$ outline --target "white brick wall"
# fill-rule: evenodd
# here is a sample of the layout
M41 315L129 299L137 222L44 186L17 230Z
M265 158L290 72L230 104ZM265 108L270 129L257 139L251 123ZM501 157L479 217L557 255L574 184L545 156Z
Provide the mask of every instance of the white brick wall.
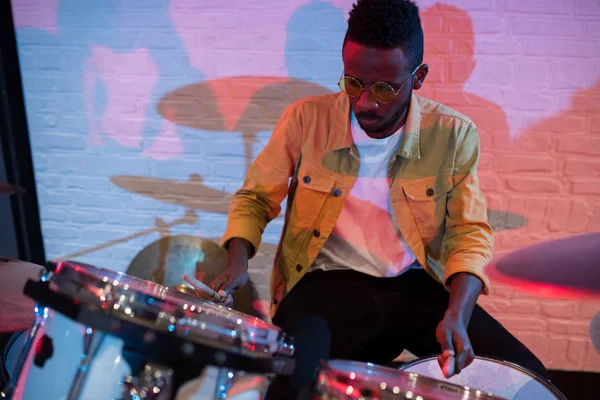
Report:
M351 0L313 1L306 0L206 1L185 0L121 2L85 2L73 0L13 0L46 249L49 259L80 253L79 260L122 271L142 247L159 238L156 219L169 223L183 217L190 204L199 217L197 222L171 226L169 234L186 233L214 239L224 232L226 214L206 211L223 197L204 198L197 185L188 192L164 193L166 186L153 185L166 202L118 188L115 177L127 175L182 181L199 174L207 187L231 194L242 183L246 162L243 134L255 134L251 152L255 157L269 138L279 99L263 105L247 104L257 79L236 87L219 84L221 78L262 77L273 82L286 78L304 79L326 90L334 90L341 70L340 47ZM549 239L600 230L600 43L600 2L589 0L453 0L439 6L430 0L420 2L426 34L426 60L432 69L422 93L468 114L479 125L482 142L481 178L490 209L515 215L500 214L494 224L515 228L496 231L498 254ZM480 302L551 367L600 371L600 358L591 345L587 332L590 318L600 309L599 301L543 299L522 289L495 285L492 294ZM264 247L252 263L252 277L265 300L273 250L281 228L280 219L267 228ZM183 110L160 112L160 101L171 92L197 83ZM255 125L236 129L235 122L243 111L242 123ZM521 215L528 223L521 227Z

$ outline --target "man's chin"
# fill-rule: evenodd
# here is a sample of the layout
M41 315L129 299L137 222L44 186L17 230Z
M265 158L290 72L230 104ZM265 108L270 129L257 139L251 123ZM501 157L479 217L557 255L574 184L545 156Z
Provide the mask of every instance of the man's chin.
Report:
M361 127L369 137L376 138L384 138L390 135L389 128L388 124L366 125L359 123Z

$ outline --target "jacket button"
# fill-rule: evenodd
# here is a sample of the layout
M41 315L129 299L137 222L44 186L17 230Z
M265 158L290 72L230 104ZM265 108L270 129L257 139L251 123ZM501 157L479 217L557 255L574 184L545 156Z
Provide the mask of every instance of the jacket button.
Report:
M316 229L314 230L313 231L313 236L317 238L320 237L320 231Z
M297 266L296 264L296 269L299 273L301 271L303 267L301 267L303 266L299 264Z
M332 193L335 197L339 197L341 196L341 192L340 190L336 188L336 189L333 190Z
M303 181L305 184L309 184L311 181L310 175L309 177L308 175L303 177Z
M430 197L434 195L434 190L432 188L428 188L426 192L426 195Z

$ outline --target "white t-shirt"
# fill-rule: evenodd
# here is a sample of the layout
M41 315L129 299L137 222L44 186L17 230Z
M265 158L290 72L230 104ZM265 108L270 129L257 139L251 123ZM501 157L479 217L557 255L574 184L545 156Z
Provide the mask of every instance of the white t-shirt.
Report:
M404 243L400 232L392 213L389 194L388 165L398 146L403 131L403 127L389 137L381 139L370 138L360 126L352 111L351 116L351 134L361 162L356 182L345 202L340 215L333 230L309 271L320 270L350 269L378 277L395 277L416 263L415 257Z

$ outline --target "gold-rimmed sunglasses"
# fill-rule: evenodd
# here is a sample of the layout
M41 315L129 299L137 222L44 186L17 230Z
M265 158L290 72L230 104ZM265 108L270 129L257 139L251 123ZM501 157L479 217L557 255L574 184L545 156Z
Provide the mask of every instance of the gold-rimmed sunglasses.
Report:
M344 93L351 97L357 97L361 95L363 91L370 89L371 92L376 101L380 103L388 103L392 101L409 80L417 71L422 66L418 66L414 70L405 80L400 87L396 90L389 84L385 82L375 82L369 87L365 87L356 79L343 73L338 83L338 85Z

